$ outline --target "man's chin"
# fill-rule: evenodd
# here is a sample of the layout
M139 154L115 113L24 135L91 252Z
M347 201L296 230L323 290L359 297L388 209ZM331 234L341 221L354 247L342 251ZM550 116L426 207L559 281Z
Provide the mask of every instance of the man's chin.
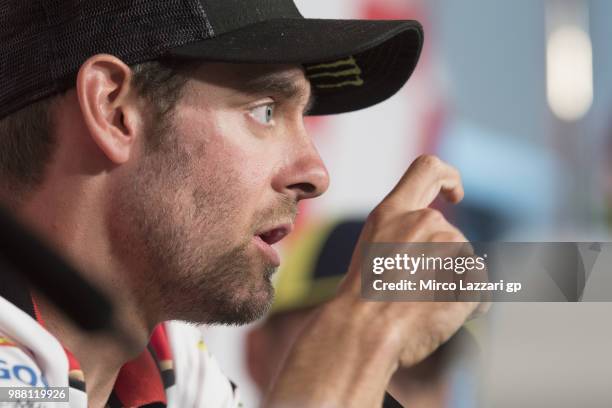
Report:
M198 298L202 302L194 301L184 305L183 313L179 313L179 319L201 324L242 325L250 323L264 316L269 310L272 304L274 296L274 290L270 278L274 271L274 269L264 271L264 277L260 276L257 283L244 281L239 284L229 285L221 290L210 293L208 297L202 292Z
M246 324L258 319L267 313L272 303L274 292L271 278L276 268L268 262L258 253L245 246L228 252L210 264L206 271L200 271L187 275L183 279L167 281L164 289L168 292L176 295L166 300L165 310L167 317L202 324L215 324L238 325Z
M245 297L234 298L231 302L223 302L225 307L217 309L217 313L206 323L211 324L236 325L242 325L250 323L264 316L270 310L273 300L274 294L274 290L270 284L269 288L258 293Z

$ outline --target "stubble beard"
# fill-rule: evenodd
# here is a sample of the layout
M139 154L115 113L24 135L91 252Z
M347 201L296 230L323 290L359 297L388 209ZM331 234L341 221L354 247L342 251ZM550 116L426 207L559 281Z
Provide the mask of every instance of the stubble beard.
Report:
M224 220L233 220L239 208L228 208L227 203L241 202L235 197L230 197L227 187L232 175L213 176L205 188L194 188L192 192L186 190L190 176L190 164L199 158L182 148L174 136L169 136L164 147L159 151L148 155L139 166L132 179L115 192L117 225L128 226L114 233L115 250L125 259L131 259L134 267L130 274L132 292L145 309L152 310L150 319L167 320L182 320L194 323L239 325L253 321L264 315L271 305L274 291L270 279L276 269L261 257L252 255L251 236L246 236L243 244L236 244L223 237ZM189 197L189 205L180 204L185 197Z

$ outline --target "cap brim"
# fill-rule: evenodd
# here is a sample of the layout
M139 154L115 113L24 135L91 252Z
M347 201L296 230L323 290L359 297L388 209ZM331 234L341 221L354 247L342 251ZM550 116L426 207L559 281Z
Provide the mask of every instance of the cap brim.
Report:
M423 31L419 22L408 20L351 20L297 19L276 19L254 24L211 38L172 49L169 54L174 57L236 63L294 63L304 65L308 77L311 82L316 101L310 115L336 114L362 109L380 102L392 96L403 86L415 69L423 44Z

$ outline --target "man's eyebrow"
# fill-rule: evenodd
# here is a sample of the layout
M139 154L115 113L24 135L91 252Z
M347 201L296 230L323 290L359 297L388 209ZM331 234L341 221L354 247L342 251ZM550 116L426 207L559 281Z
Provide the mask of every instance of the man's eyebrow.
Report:
M295 74L279 73L270 73L250 79L240 85L240 92L252 95L269 95L279 97L285 100L300 99L305 99L308 95L308 101L305 106L304 112L305 114L311 109L314 104L314 96L312 92L308 81L299 81ZM302 87L301 82L308 84Z

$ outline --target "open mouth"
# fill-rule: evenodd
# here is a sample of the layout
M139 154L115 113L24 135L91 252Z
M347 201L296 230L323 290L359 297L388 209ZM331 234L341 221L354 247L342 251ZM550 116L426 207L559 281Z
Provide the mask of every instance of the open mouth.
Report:
M289 226L281 226L264 232L257 235L261 238L262 242L263 241L269 245L272 245L280 241L289 234L291 227Z
M292 231L292 224L285 224L269 229L263 231L263 232L255 234L254 239L253 237L255 243L266 256L272 264L277 267L280 265L280 257L276 250L271 246L280 241Z

